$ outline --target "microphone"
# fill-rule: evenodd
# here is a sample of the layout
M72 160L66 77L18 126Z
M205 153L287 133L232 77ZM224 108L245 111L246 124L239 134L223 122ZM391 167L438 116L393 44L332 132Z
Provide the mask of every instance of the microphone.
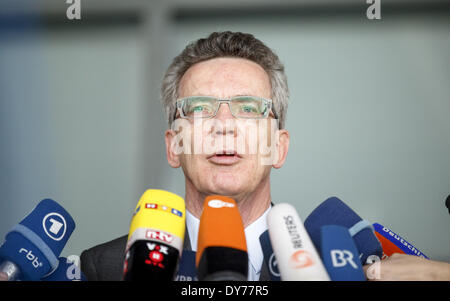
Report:
M281 280L277 262L270 240L269 231L267 230L261 234L259 238L262 250L263 250L264 262L268 268L269 274L271 281L279 281Z
M377 223L373 224L375 230L375 234L381 243L383 251L383 255L382 260L390 256L394 253L413 255L424 258L429 259L428 257L399 235L387 228Z
M189 250L183 250L179 264L179 268L175 281L198 281L197 274L197 272L195 262L196 252Z
M9 281L17 280L32 281L39 280L57 268L58 264L58 257L75 228L75 222L67 211L56 202L50 199L44 199L18 224L12 228L10 232L5 236L5 241L0 248L0 258L3 262L0 266L0 271L7 275Z
M449 212L450 215L450 195L449 195L446 200L445 202L445 206L446 206Z
M182 253L185 230L185 204L184 199L173 193L162 190L148 189L142 196L138 203L131 221L129 234L125 252L124 269L124 280L128 281L147 280L171 281L175 277L179 259Z
M41 279L41 281L88 281L84 275L79 267L75 261L71 260L70 255L69 258L61 257L59 259L59 263L57 268L50 274Z
M330 279L316 250L294 207L286 203L274 205L268 214L267 219L270 239L277 261L280 274L283 281L302 281L306 280L319 281L329 281Z
M321 257L328 273L332 281L365 281L366 279L359 257L359 253L353 240L347 228L335 225L327 225L322 227L321 232Z
M235 201L228 197L216 195L206 197L204 203L199 228L196 261L198 277L199 281L246 281L248 274L248 257L246 241L243 223Z
M346 227L349 231L354 240L360 255L359 256L362 264L364 264L369 256L375 255L381 258L382 254L382 248L380 243L374 233L372 224L359 216L349 207L346 204L336 197L330 197L318 206L305 220L305 226L314 244L319 249L321 245L320 240L321 232L320 234L321 228L325 225L338 225Z

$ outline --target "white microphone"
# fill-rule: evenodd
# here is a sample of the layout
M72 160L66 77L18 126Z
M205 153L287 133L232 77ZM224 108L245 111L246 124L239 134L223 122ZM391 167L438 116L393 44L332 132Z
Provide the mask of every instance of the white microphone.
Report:
M292 205L285 203L275 205L269 212L267 218L269 234L274 253L277 260L280 275L282 281L303 281L307 280L316 281L330 281L330 278L306 230L295 209Z

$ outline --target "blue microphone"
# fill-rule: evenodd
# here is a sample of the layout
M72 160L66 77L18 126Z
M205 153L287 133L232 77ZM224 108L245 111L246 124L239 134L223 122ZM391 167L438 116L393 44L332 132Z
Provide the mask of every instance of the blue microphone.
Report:
M267 266L271 280L272 281L281 281L280 273L278 269L278 265L277 262L270 240L269 231L267 230L261 234L259 238L261 246L263 251L264 259L264 264Z
M322 227L321 232L321 256L325 267L332 281L364 281L366 280L362 266L359 257L359 253L353 239L350 234L347 228L345 227L334 225L327 225Z
M75 222L66 210L56 202L50 199L44 199L18 224L12 228L10 232L6 235L4 243L0 246L0 259L2 262L0 266L0 272L6 273L9 281L16 280L34 281L39 280L57 268L58 264L58 257L75 228Z
M198 281L197 274L197 269L195 265L196 253L196 252L188 250L183 250L182 255L180 259L179 265L179 269L177 273L177 275L175 279L177 281Z
M369 256L374 255L380 258L382 257L383 251L381 244L375 235L372 224L359 216L349 207L346 204L336 197L330 197L318 206L305 220L304 224L316 248L320 251L321 228L326 225L339 225L347 228L354 240L359 253L359 256L362 264L364 264Z
M69 258L61 257L59 259L58 267L48 275L41 279L41 281L88 281L84 275L79 267L74 260L70 260L70 255Z

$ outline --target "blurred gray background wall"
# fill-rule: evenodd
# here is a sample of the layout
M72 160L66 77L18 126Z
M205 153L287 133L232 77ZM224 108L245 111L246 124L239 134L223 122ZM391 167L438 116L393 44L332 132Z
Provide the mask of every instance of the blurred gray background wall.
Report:
M0 16L0 232L1 238L43 198L53 198L69 211L77 223L77 227L62 255L79 254L85 249L127 233L132 211L144 191L149 188L165 189L184 196L184 179L181 169L173 170L166 164L163 135L166 125L159 100L160 81L171 60L189 42L208 35L211 31L232 30L252 33L274 50L285 64L291 95L286 127L291 132L291 145L285 167L272 172L272 196L275 203L288 202L294 205L303 219L328 196L338 196L364 218L388 226L433 259L450 262L450 216L443 203L450 191L450 7L446 1L392 1L381 4L381 20L367 20L365 1L231 1L225 4L206 1L81 1L81 20L68 20L65 15L69 5L59 1L3 1Z

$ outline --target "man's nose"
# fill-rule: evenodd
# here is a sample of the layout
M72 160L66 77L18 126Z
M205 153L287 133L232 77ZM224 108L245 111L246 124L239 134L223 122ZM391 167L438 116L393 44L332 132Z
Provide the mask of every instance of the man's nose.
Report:
M217 113L215 117L216 121L214 128L214 131L216 135L224 135L231 134L235 135L235 119L231 112L230 108L228 103L220 103L220 105Z
M231 112L230 108L229 103L221 102L217 113L215 117L217 119L223 120L224 121L228 119L232 119L234 118Z

